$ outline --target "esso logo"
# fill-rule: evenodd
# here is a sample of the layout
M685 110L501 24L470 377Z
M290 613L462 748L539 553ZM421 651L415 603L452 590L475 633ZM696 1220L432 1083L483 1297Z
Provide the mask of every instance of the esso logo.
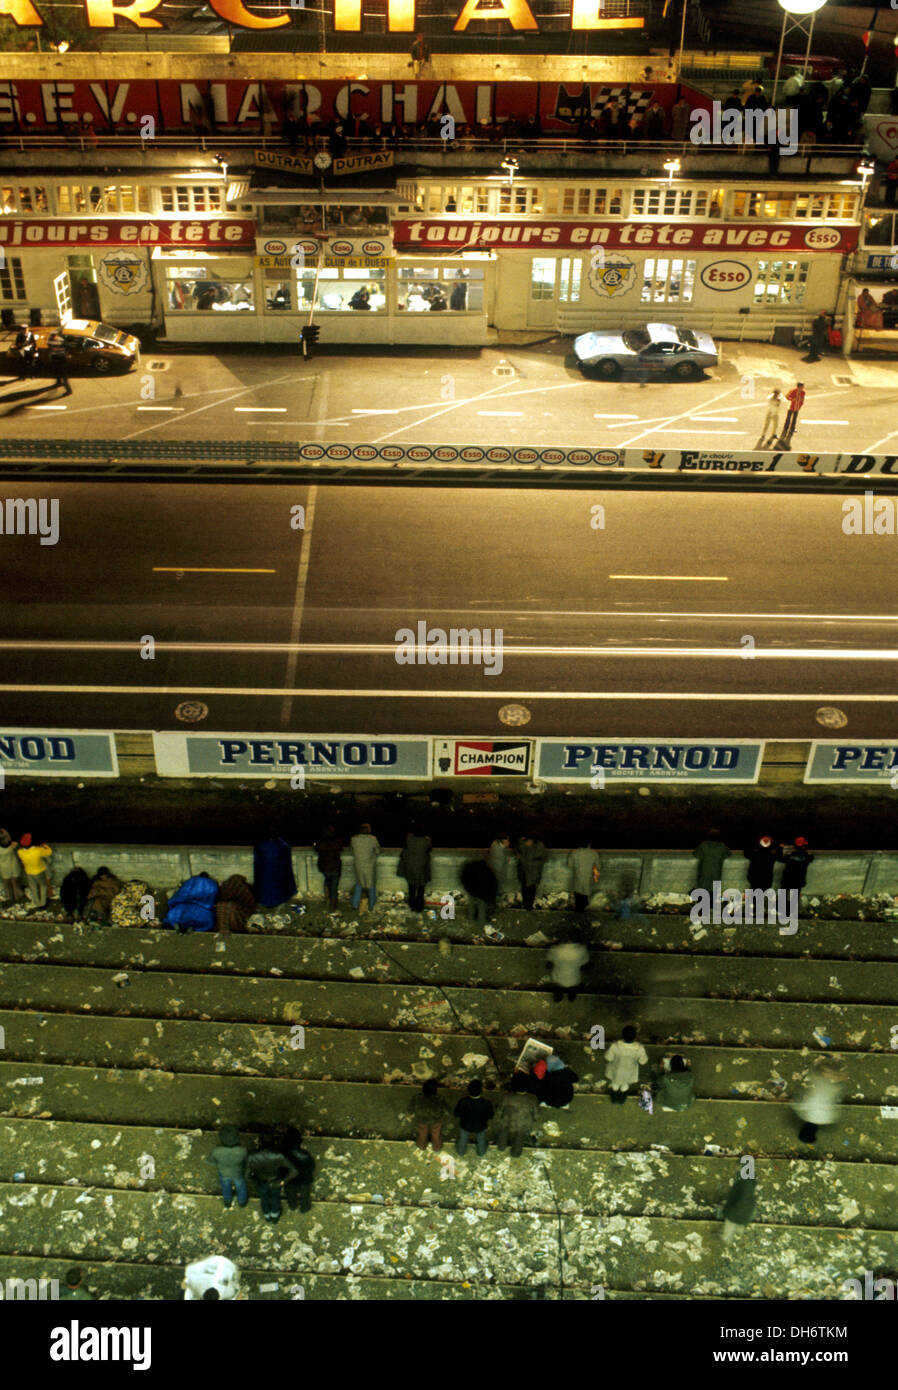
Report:
M330 249L332 255L337 256L347 256L351 255L354 248L352 241L339 240L332 243Z
M385 252L385 244L381 241L374 240L364 241L361 248L364 255L368 257L381 257Z
M621 457L619 451L599 451L594 454L593 461L596 465L603 466L616 466L620 463Z
M701 283L711 290L719 292L729 292L743 288L752 280L752 271L747 265L733 260L720 260L707 265L702 271L700 277Z
M272 256L281 256L285 254L287 250L287 244L281 240L269 240L264 243L263 248L264 254Z
M811 229L805 234L804 241L809 248L818 250L833 249L841 244L841 232L834 228L825 228L820 227Z
M316 240L310 239L304 239L295 243L294 251L298 251L307 256L317 256L319 249L319 244Z

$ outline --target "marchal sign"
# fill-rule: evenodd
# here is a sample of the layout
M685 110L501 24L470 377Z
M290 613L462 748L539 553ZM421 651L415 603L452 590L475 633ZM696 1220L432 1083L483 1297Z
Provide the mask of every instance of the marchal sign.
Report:
M514 31L538 31L539 26L526 0L464 0L453 26L455 32L465 32L471 22L507 23ZM85 25L94 29L114 29L117 19L125 19L139 29L165 29L167 25L151 16L162 6L162 0L134 0L119 5L113 0L82 0ZM601 0L571 0L569 23L570 31L591 31L607 29L640 29L644 27L644 17L600 18ZM240 0L209 0L210 9L231 26L251 30L268 30L291 24L290 12L267 17L250 12ZM414 0L387 0L387 29L394 33L414 33L419 24ZM20 27L43 27L45 22L32 0L0 0L0 18L9 18ZM338 32L362 32L362 0L334 0L334 30Z

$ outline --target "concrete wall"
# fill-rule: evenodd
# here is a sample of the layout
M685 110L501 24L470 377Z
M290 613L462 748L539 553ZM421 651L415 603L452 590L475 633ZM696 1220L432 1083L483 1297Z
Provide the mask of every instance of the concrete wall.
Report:
M55 845L50 877L56 885L75 864L92 874L103 864L120 878L144 878L152 888L170 890L192 874L205 870L220 881L235 872L253 880L253 859L251 847L191 847L80 845ZM635 890L643 899L657 893L688 894L695 884L695 862L689 854L654 850L627 852L598 850L601 862L599 890L613 895ZM839 893L868 896L880 893L898 894L898 854L818 851L808 874L807 894ZM463 863L481 853L478 849L434 850L429 896L460 889L458 874ZM317 898L323 896L323 881L315 866L317 855L312 848L297 848L292 853L299 895ZM541 893L569 892L570 882L566 850L550 851L541 886ZM395 874L399 848L383 848L378 867L378 888L381 893L405 893L406 883ZM740 851L734 850L725 865L722 882L725 888L745 887L745 861ZM351 855L344 852L341 889L349 891L355 882ZM518 884L513 875L503 891L517 891Z

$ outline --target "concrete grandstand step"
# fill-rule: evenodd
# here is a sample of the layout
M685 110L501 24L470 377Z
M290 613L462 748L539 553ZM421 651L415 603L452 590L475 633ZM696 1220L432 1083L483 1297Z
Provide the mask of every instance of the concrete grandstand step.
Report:
M283 980L266 977L232 977L76 967L8 964L0 977L0 1010L73 1012L141 1018L212 1020L293 1025L449 1033L463 1029L482 1034L517 1036L525 1034L584 1040L595 1023L602 1023L608 1044L633 1014L633 1004L615 992L598 992L605 981L596 981L573 1002L553 1003L548 979L544 991L468 989L450 984L403 985ZM638 1000L638 1019L643 1041L681 1046L693 1043L760 1046L810 1046L887 1052L891 1047L892 1005L782 1003L774 1013L765 1002L698 998L688 1001L650 996ZM692 1024L683 1031L684 1001ZM794 963L790 969L803 970L803 963Z
M539 1136L514 1162L491 1146L487 1173L500 1175L501 1182L472 1188L460 1180L450 1123L442 1154L419 1150L412 1141L307 1138L307 1146L318 1162L312 1196L316 1204L370 1199L373 1195L407 1206L427 1206L436 1211L458 1208L459 1202L476 1209L553 1213L556 1202L565 1211L659 1216L674 1219L713 1220L732 1179L735 1159L721 1156L682 1156L649 1148L633 1153L547 1148ZM216 1171L205 1159L218 1140L217 1133L3 1118L0 1122L0 1150L13 1153L28 1183L109 1191L133 1189L218 1196ZM895 1231L898 1227L898 1170L888 1165L757 1158L756 1168L765 1221L771 1224L836 1226ZM656 1120L657 1142L663 1142L669 1115ZM141 1176L152 1158L152 1176Z
M224 1122L253 1127L301 1122L306 1134L348 1138L408 1138L412 1128L408 1106L416 1088L394 1085L227 1076L7 1062L0 1062L0 1092L3 1116L89 1123L100 1117L110 1125L212 1130ZM797 1142L797 1123L788 1104L747 1099L699 1100L684 1114L647 1114L630 1098L624 1107L612 1106L606 1095L576 1095L569 1111L539 1109L541 1145L550 1148L642 1150L661 1142L677 1153L698 1154L711 1142L732 1155L750 1152L771 1156L837 1157L840 1162L893 1162L895 1154L896 1122L882 1117L878 1105L844 1106L837 1127L822 1131L812 1152ZM445 1097L452 1105L462 1092L446 1090Z
M65 1014L0 1011L0 1024L5 1030L7 1058L34 1063L66 1063L206 1075L211 1079L234 1074L292 1079L411 1083L437 1073L459 1088L478 1070L500 1083L510 1076L526 1030L514 1039L499 1035L486 1040L474 1032L438 1033L315 1027L294 1038L304 1046L293 1046L292 1028L258 1024L80 1016ZM774 1095L784 1081L790 1091L812 1062L811 1049L802 1054L783 1048L688 1046L698 1095L725 1100L743 1083L774 1084ZM850 1078L848 1100L875 1103L898 1098L898 1078L893 1054L866 1052L830 1053L839 1056ZM559 1044L559 1054L578 1074L582 1091L605 1089L603 1054L580 1037ZM649 1060L659 1063L665 1049L648 1046Z
M785 1228L755 1222L728 1251L721 1246L721 1223L616 1215L602 1218L563 1212L549 1216L465 1208L438 1214L428 1209L359 1204L317 1204L306 1214L286 1212L277 1226L264 1221L258 1209L224 1213L217 1198L140 1192L94 1193L26 1184L0 1184L5 1245L28 1258L77 1259L90 1247L92 1259L136 1261L180 1267L208 1250L226 1251L236 1263L302 1284L303 1274L377 1274L396 1279L444 1280L450 1287L467 1283L509 1283L538 1288L559 1283L586 1291L607 1283L610 1287L780 1297L801 1282L812 1295L832 1297L845 1278L898 1261L898 1234L821 1227ZM464 1159L464 1182L490 1181L485 1158L475 1170L476 1159Z
M215 934L181 938L159 931L148 938L138 933L118 932L106 948L119 951L107 964L149 971L173 970L188 974L187 959L195 972L233 973L234 962L243 962L237 973L280 973L289 978L350 980L352 970L371 981L404 983L412 979L456 984L531 989L548 979L544 951L526 947L454 945L447 956L440 953L437 943L384 943L297 938L288 941L265 938L219 937ZM587 980L596 979L605 988L621 994L652 994L660 983L668 995L851 1001L887 1004L898 995L898 962L802 958L800 964L789 956L779 960L723 954L696 956L692 952L595 951ZM47 943L39 933L23 960L46 959ZM70 949L63 938L61 960L71 960ZM64 938L77 929L69 928L53 933ZM186 948L180 956L171 950L175 945Z

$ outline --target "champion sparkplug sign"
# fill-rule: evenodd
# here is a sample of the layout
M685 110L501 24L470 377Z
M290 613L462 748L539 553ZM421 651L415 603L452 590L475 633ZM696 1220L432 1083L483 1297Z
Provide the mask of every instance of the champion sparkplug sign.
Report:
M527 221L519 223L458 221L400 221L393 224L394 244L413 249L452 247L470 249L553 247L558 249L585 248L595 245L649 250L663 247L695 250L768 249L820 252L847 252L857 248L858 228L796 224L761 227L750 224L720 226L707 223L681 225L631 222L552 223Z
M433 776L465 776L469 775L486 776L525 776L529 775L532 742L528 740L518 741L474 740L437 740L434 744Z
M165 29L166 25L152 16L161 6L163 0L133 0L125 4L117 4L112 0L83 0L84 23L92 29L113 29L117 19L125 19L138 29ZM491 8L485 8L482 0L464 0L453 27L456 32L464 32L472 21L507 24L515 31L537 31L539 27L526 0L501 0ZM644 28L644 17L600 19L600 0L572 0L569 21L571 31ZM280 28L291 23L289 12L270 17L251 13L240 0L209 0L209 7L226 22L238 28L261 30ZM387 0L387 26L389 32L413 33L418 25L414 0ZM44 27L44 20L32 0L0 0L0 17L10 18L19 27ZM333 30L340 32L360 32L362 27L362 0L334 0Z

